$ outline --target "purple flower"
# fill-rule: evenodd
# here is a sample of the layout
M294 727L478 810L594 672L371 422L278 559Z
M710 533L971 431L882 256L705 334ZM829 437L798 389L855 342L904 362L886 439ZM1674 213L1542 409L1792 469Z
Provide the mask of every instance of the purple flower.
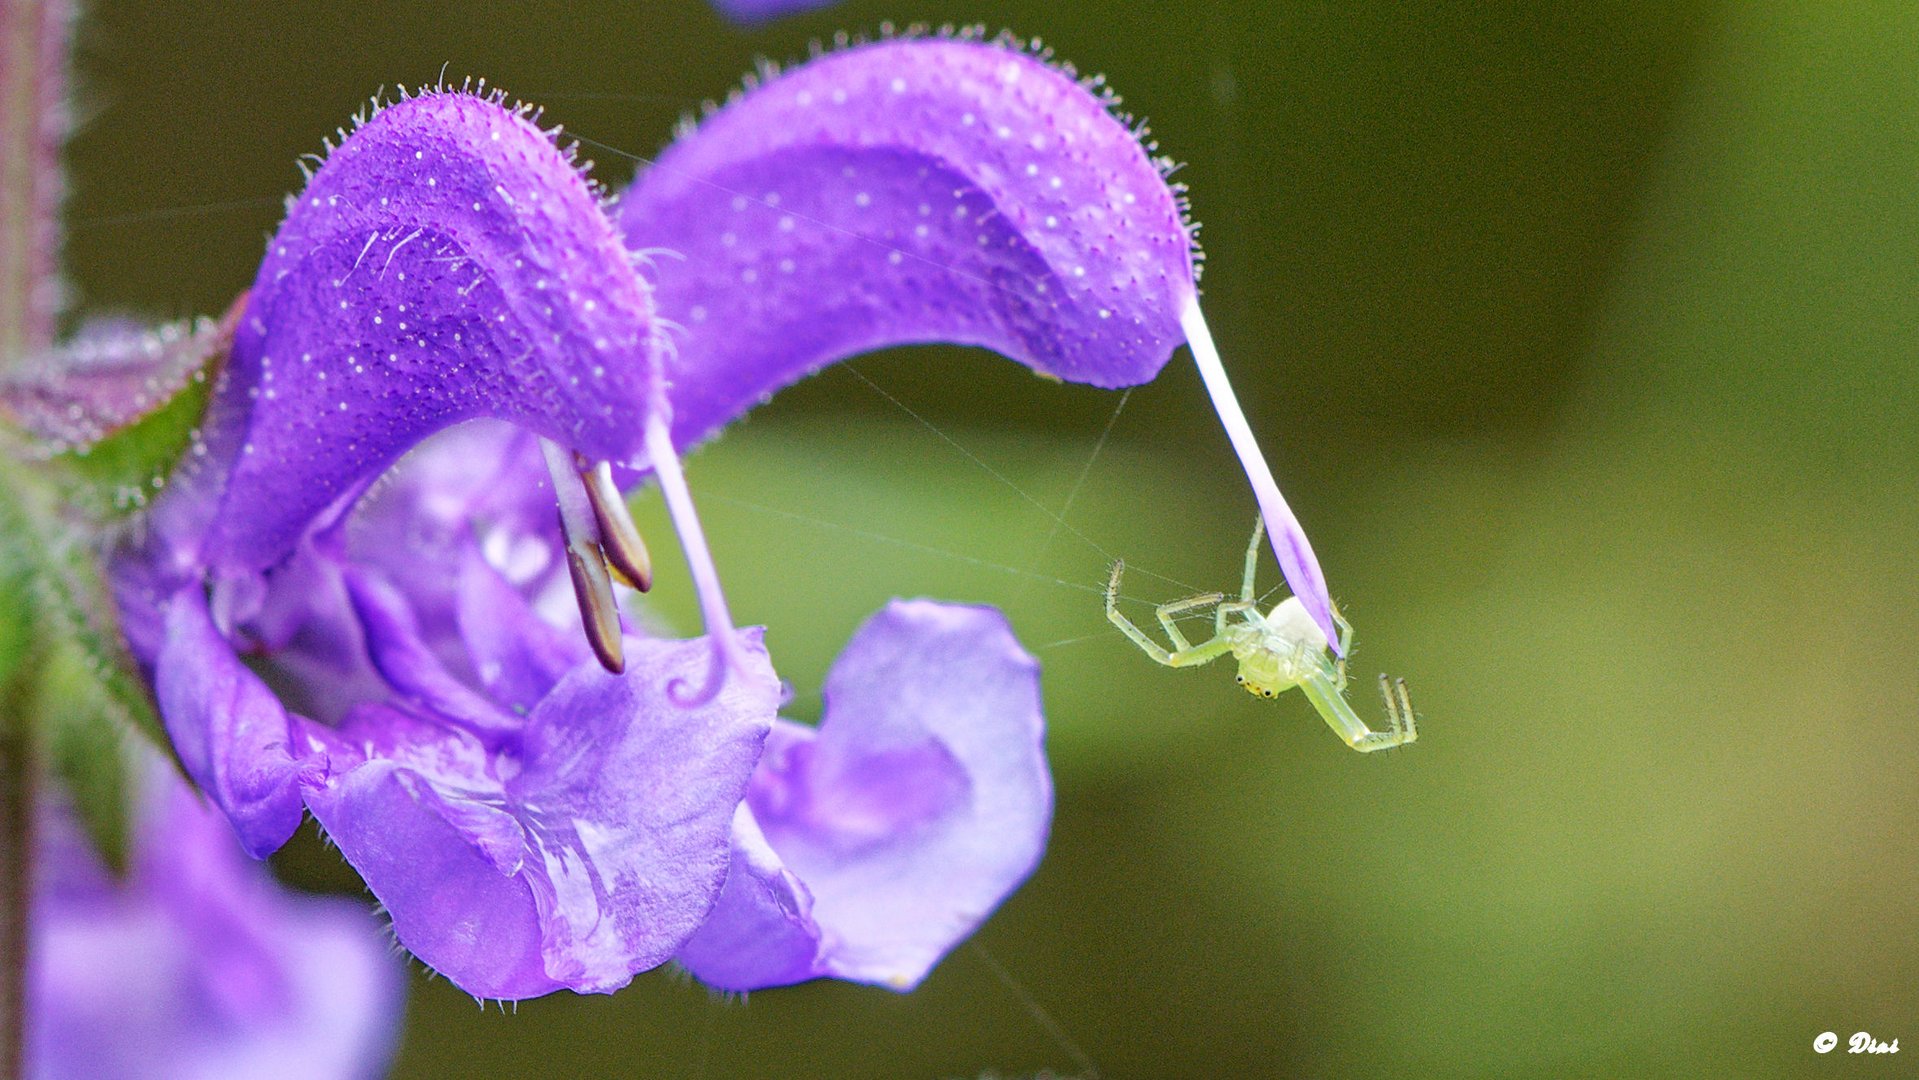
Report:
M830 55L749 92L666 152L607 216L594 193L528 115L468 94L436 91L384 108L345 139L295 200L254 283L199 441L116 568L115 584L134 651L152 668L162 713L183 762L256 856L274 850L311 811L390 913L402 944L472 994L513 999L561 988L607 992L673 955L713 984L743 990L825 975L909 988L1033 869L1051 818L1035 668L996 613L920 602L893 605L866 626L834 670L819 732L775 720L779 687L757 632L734 632L675 456L781 386L852 353L905 341L957 341L994 348L1046 374L1112 387L1151 379L1182 335L1202 345L1189 234L1159 164L1086 84L1016 49L964 40L913 40ZM648 473L658 476L699 590L710 643L660 641L619 612L614 581L646 588L651 568L613 480ZM1279 552L1291 575L1317 570L1290 516ZM634 268L660 247L675 252L651 286ZM685 330L668 343L655 311Z
M738 23L745 24L759 23L784 16L831 6L836 0L714 0L714 7L727 17Z
M585 180L529 118L472 95L436 92L385 108L342 144L294 203L257 279L191 461L151 513L145 543L120 560L116 582L131 642L152 667L162 713L182 760L257 857L281 845L310 809L388 909L402 943L465 989L482 996L522 998L560 988L609 991L671 956L709 910L727 873L729 828L775 711L778 685L757 642L732 633L669 449L666 434L657 345L647 291ZM726 663L710 678L707 646L631 637L614 611L608 565L644 579L643 555L617 546L625 508L595 488L608 459L644 460L663 477ZM368 498L375 481L424 438L458 424ZM546 603L571 581L586 617Z
M368 913L349 901L291 896L242 855L224 823L167 770L154 768L126 879L114 880L68 823L48 814L29 968L32 1005L29 1075L38 1078L269 1076L339 1078L381 1075L396 1048L405 979Z
M544 618L536 605L567 586L551 528L523 532L526 508L505 495L542 494L532 439L492 425L469 425L426 446L354 514L263 575L216 579L209 594L190 587L172 595L155 665L162 714L189 769L224 808L250 850L261 855L282 843L307 807L391 914L397 936L416 955L477 997L522 998L560 989L610 991L670 957L706 914L726 875L728 831L776 706L777 686L753 632L742 645L749 664L705 702L690 706L671 700L668 688L705 668L705 645L626 636L627 674L603 671L564 603ZM278 693L236 656L235 645L264 654Z

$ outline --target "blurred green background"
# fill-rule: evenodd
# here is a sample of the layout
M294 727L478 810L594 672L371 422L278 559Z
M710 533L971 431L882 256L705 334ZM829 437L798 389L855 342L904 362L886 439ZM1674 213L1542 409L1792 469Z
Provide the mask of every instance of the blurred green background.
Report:
M699 3L301 4L98 0L84 32L86 126L72 147L70 269L80 312L217 313L249 280L295 165L380 86L478 74L548 108L616 184L701 100L723 95L759 55L788 60L839 28L960 20L1040 36L1084 69L1104 72L1185 168L1207 252L1206 307L1250 415L1360 637L1357 675L1405 674L1424 721L1416 747L1366 758L1344 749L1295 695L1265 703L1236 690L1225 665L1180 672L1156 667L1104 623L1098 592L1112 555L1129 561L1128 593L1155 601L1235 584L1253 505L1185 359L1128 397L1044 383L985 354L923 348L859 360L856 369L979 459L977 464L844 369L792 389L693 460L690 473L740 618L763 623L800 717L817 716L819 679L858 621L894 594L999 603L1043 662L1059 808L1050 852L1035 878L913 996L825 983L726 1001L662 972L611 998L548 997L503 1014L418 976L398 1068L402 1076L1300 1076L1896 1076L1919 1047L1919 730L1913 673L1919 649L1919 8L1903 3L1148 3L868 0L742 33ZM277 864L297 884L358 893L351 874L309 840ZM1810 1044L1822 1030L1904 1039L1900 1058L1818 1057ZM666 613L690 617L682 586L667 578Z

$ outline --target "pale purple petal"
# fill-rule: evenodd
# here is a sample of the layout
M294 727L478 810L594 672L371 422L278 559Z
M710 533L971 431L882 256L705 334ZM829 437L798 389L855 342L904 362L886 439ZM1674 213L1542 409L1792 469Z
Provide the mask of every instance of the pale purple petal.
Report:
M616 678L585 662L563 678L529 715L521 748L494 754L477 737L384 708L359 709L337 733L310 728L335 765L335 774L307 797L313 813L393 917L396 935L415 955L475 996L518 999L561 989L608 993L671 956L706 915L726 876L729 827L777 704L777 685L754 633L745 642L754 665L700 708L682 708L667 699L667 686L704 668L709 654L705 643L628 639L629 673Z
M321 722L335 723L359 703L384 699L391 691L370 658L366 633L353 611L340 558L316 550L308 540L293 558L258 577L264 594L242 619L236 602L231 620L216 616L216 625L232 625L229 637L241 651L256 650L272 658L275 688L289 708ZM246 574L218 578L211 592L218 612L226 588L244 586Z
M562 567L556 555L555 495L539 455L537 437L501 422L480 420L466 423L432 436L386 474L353 511L345 527L347 554L356 562L381 569L393 580L404 580L416 613L435 630L452 629L461 572L456 554L478 543L489 548L515 587L530 586Z
M229 817L246 850L262 859L289 839L301 821L300 779L313 769L290 744L288 715L271 690L237 658L213 622L200 591L189 587L176 595L167 614L165 642L156 661L156 697L170 737L189 774Z
M773 391L826 364L890 344L943 341L985 346L1052 376L1113 388L1152 379L1183 337L1178 316L1193 293L1192 243L1177 201L1153 159L1099 97L1062 71L1012 48L957 40L888 41L830 54L751 89L663 153L623 197L616 211L630 247L675 253L658 261L656 301L660 314L687 329L669 366L675 442L683 447L709 434Z
M493 741L518 732L523 725L522 719L451 674L421 634L405 593L377 573L356 566L347 568L343 574L354 613L363 628L370 660L401 699Z
M678 953L677 960L701 981L718 989L741 991L796 983L818 977L822 930L811 916L812 899L804 884L787 869L765 839L749 808L742 804L734 819L730 868L724 886L709 918Z
M735 673L714 699L692 708L669 701L669 689L679 680L698 681L710 658L705 643L628 638L631 676L611 677L593 665L582 665L559 684L529 717L524 771L506 784L545 863L545 874L533 877L546 922L548 970L575 989L610 991L626 983L633 973L664 963L704 919L726 877L729 828L777 707L780 690L756 631L745 631L739 643L751 667Z
M714 0L714 7L731 19L742 24L756 23L792 14L830 6L838 0Z
M826 975L906 990L918 985L942 955L971 933L1038 863L1050 824L1052 795L1044 748L1037 664L1017 643L998 611L924 601L894 601L862 627L827 677L825 718L818 731L781 721L753 780L747 799L758 829L736 828L733 876L714 915L681 957L696 976L718 987L745 990ZM807 966L799 962L809 939L818 950Z
M487 827L484 804L472 799L465 815L450 811L446 797L418 772L377 758L351 770L309 796L311 808L333 842L358 871L393 920L394 934L417 958L475 996L518 1000L562 988L543 968L539 922L530 887L522 877L503 872L497 863L504 826Z
M44 844L43 878L35 911L30 1075L40 1079L191 1078L267 1075L318 1080L378 1076L392 1057L400 1023L404 978L369 912L352 902L291 896L277 889L264 869L246 861L225 822L173 777L155 769L155 787L138 824L132 868L124 882L107 877L81 843Z
M595 197L570 161L532 121L483 98L437 91L386 107L344 141L294 202L259 271L208 426L214 455L233 469L206 553L215 564L259 569L283 557L315 517L432 432L478 416L505 419L598 459L636 457L656 371L651 302Z
M581 632L561 630L540 617L522 593L512 587L499 572L471 545L459 560L460 576L456 618L460 637L466 646L468 658L487 693L506 707L529 711L566 672L592 657ZM577 618L577 608L568 611Z

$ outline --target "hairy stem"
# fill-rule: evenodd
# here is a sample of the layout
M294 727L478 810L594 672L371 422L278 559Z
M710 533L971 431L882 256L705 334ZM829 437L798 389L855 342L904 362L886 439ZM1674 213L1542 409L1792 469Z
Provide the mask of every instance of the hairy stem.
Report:
M73 13L71 0L0 0L0 375L31 352L52 343L59 306L59 213L64 185L59 156L68 127L66 68ZM0 1079L15 1080L24 1075L28 1011L26 999L33 869L36 758L34 734L27 725L14 671L0 681ZM23 610L6 610L0 618L22 619Z
M66 57L72 21L70 0L0 0L0 370L5 370L26 353L51 343L60 300L57 264L60 235L58 217L64 186L59 156L68 128Z

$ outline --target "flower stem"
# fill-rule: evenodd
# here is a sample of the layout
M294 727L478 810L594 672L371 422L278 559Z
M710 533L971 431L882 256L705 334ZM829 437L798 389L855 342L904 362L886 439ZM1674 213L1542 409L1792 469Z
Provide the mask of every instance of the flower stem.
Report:
M59 306L58 253L60 238L58 214L65 187L59 157L68 126L66 73L73 14L71 0L0 0L0 375L25 356L52 343ZM0 684L0 1080L17 1080L24 1075L28 1011L26 1001L31 899L33 891L35 745L13 671ZM23 612L7 609L0 618L21 619Z
M58 214L65 187L58 157L68 128L66 57L72 21L70 0L0 0L0 372L52 340L60 293L56 267L60 237Z
M31 736L19 719L15 694L0 696L0 773L0 1079L15 1080L23 1076L26 1029L26 978L33 877L33 789L34 767Z

